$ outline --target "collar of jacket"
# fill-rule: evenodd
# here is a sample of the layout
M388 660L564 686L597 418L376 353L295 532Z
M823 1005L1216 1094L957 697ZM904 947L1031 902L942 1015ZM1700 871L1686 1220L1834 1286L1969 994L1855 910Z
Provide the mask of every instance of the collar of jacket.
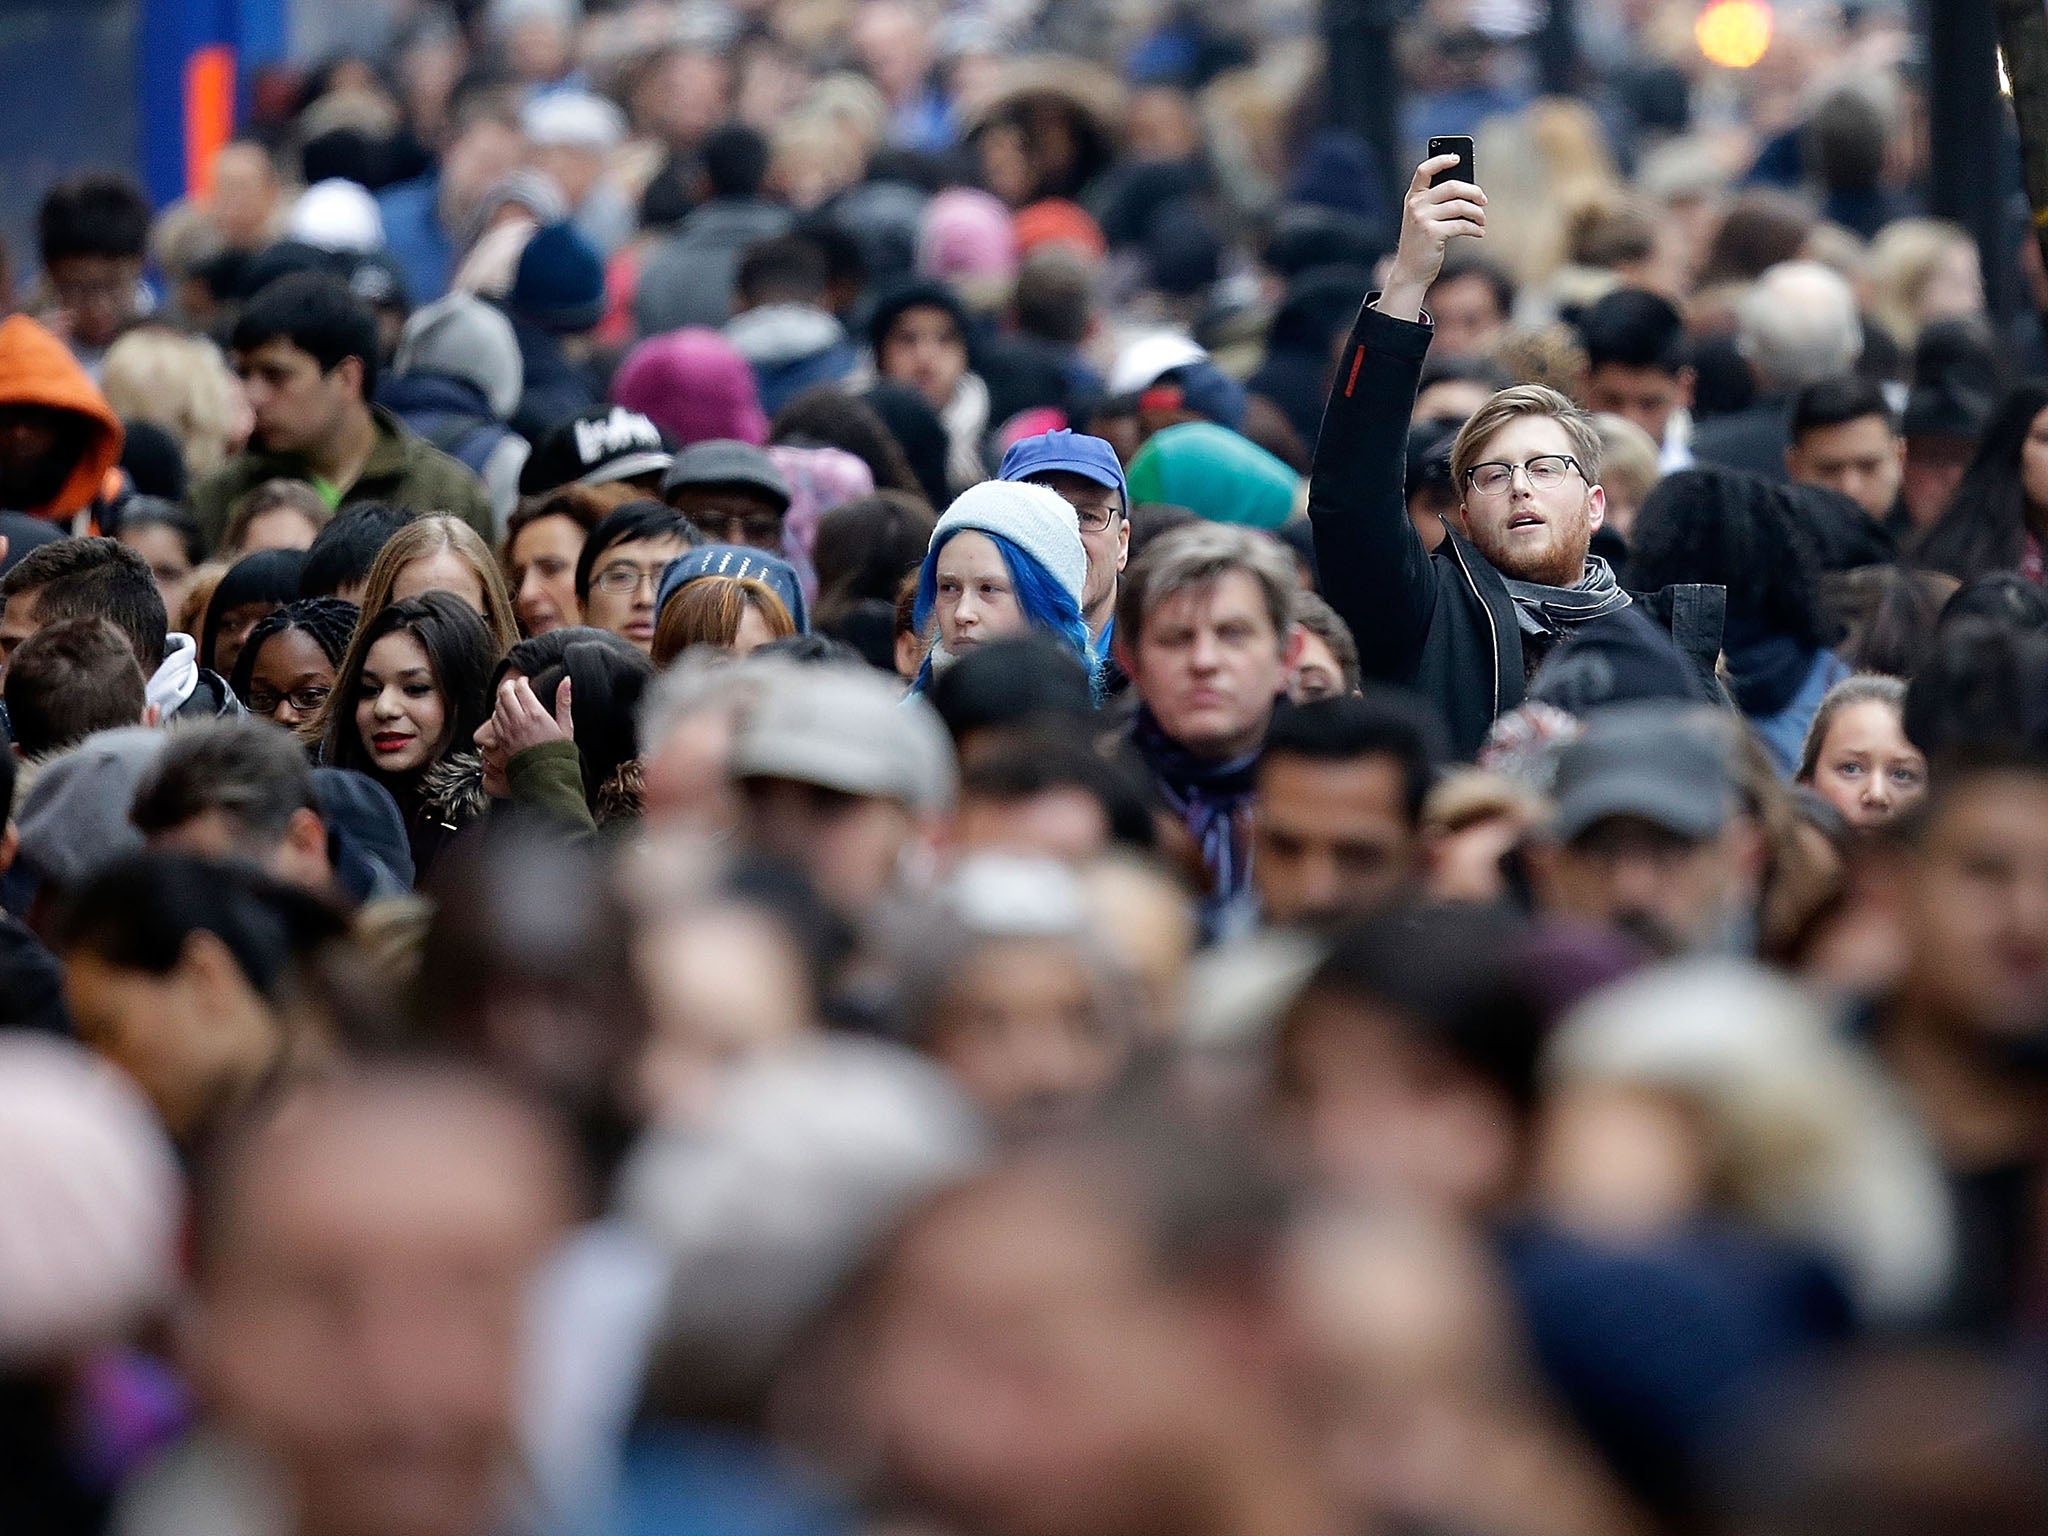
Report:
M372 449L355 480L343 493L367 481L400 477L406 472L414 436L394 413L381 404L373 403L369 406L374 434ZM306 457L295 453L262 453L249 456L251 484L272 478L313 479Z
M410 432L396 416L384 406L372 403L370 409L376 436L372 449L357 478L357 482L401 476L405 472L410 454Z

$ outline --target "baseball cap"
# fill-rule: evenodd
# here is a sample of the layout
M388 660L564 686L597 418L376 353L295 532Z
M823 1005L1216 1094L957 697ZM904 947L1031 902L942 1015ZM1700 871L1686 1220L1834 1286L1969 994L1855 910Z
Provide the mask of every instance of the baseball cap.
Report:
M1181 332L1159 331L1135 339L1120 352L1106 382L1107 394L1112 397L1134 395L1154 384L1166 374L1210 359L1207 350Z
M675 456L662 479L661 492L665 499L681 488L719 486L744 488L765 495L776 502L780 510L787 511L791 500L788 484L766 452L747 443L731 439L714 439L690 444Z
M590 407L547 433L536 445L520 475L519 490L522 495L537 495L569 484L596 485L610 483L667 469L674 457L670 439L644 414L619 406Z
M1602 820L1618 816L1638 817L1683 838L1701 842L1722 832L1734 812L1735 800L1728 748L1712 720L1702 709L1643 702L1602 708L1587 717L1585 732L1560 755L1553 790L1555 809L1551 831L1561 841L1572 841Z
M785 779L863 797L897 800L919 809L938 810L950 805L955 792L956 768L949 740L933 709L920 697L901 698L898 685L870 668L832 664L780 667L763 675L760 691L737 727L729 759L731 777Z
M1131 501L1125 474L1113 447L1106 440L1067 429L1057 429L1017 441L1004 454L996 478L1005 481L1026 481L1039 474L1051 472L1072 473L1118 491L1127 510Z

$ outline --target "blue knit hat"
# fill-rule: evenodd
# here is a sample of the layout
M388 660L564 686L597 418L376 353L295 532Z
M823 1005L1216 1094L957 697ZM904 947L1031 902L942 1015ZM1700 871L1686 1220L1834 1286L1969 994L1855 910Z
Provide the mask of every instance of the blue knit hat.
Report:
M726 544L710 544L691 549L670 562L663 572L658 588L656 610L658 615L675 593L695 579L712 576L756 580L770 587L783 602L800 633L808 633L808 617L802 585L795 568L783 558L749 547Z
M1125 473L1113 447L1106 440L1062 428L1016 441L1004 454L996 479L1022 483L1041 473L1062 472L1077 475L1119 492L1125 512L1129 511L1130 499Z
M603 261L597 252L571 224L559 222L536 231L522 251L506 303L509 310L554 333L572 334L593 329L603 317L605 297Z
M1082 602L1088 566L1087 551L1080 538L1076 510L1063 498L1043 486L998 480L979 483L959 495L938 522L928 547L928 560L957 532L972 530L1003 537L1036 561L1073 599L1078 610Z

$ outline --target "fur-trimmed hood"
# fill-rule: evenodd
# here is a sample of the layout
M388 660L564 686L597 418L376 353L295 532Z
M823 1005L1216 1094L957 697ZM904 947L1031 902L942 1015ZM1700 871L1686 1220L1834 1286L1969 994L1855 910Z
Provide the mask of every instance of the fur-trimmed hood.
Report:
M483 767L480 755L474 752L448 753L422 772L418 790L418 818L426 824L438 826L450 832L456 831L487 814L490 802L483 785Z

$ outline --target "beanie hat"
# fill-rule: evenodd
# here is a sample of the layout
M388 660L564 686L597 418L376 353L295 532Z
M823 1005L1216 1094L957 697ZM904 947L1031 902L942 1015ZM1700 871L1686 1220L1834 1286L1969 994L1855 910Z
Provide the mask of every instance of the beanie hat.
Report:
M1208 422L1176 424L1154 435L1134 459L1129 470L1129 493L1133 502L1182 506L1209 521L1272 530L1287 522L1295 512L1300 479L1283 461L1235 432Z
M645 414L683 446L714 439L730 439L759 446L767 440L768 428L752 370L734 345L718 332L704 328L687 328L649 337L629 352L614 378L611 397L618 403Z
M1106 242L1100 226L1080 205L1064 199L1046 198L1033 203L1018 212L1013 219L1013 231L1020 258L1044 247L1065 246L1094 262L1101 260L1106 253Z
M161 729L138 725L99 732L44 764L23 796L16 814L21 864L25 871L62 892L78 885L104 865L143 846L142 834L126 818L138 784L155 762L167 738Z
M803 588L794 567L787 561L754 548L723 544L698 546L669 562L659 581L656 609L658 615L673 595L694 580L713 576L761 582L775 592L789 611L799 633L809 632L808 616Z
M1031 557L1072 597L1077 608L1081 606L1089 557L1079 535L1077 516L1072 506L1056 493L1042 486L997 480L979 483L959 495L938 522L928 547L928 555L937 553L955 533L972 530L1003 537Z
M1007 283L1015 278L1018 259L1017 241L1009 209L997 197L977 189L957 187L936 194L925 209L918 240L917 269L923 275L971 285Z
M181 1182L174 1154L153 1112L128 1080L74 1044L18 1032L0 1040L0 1368L38 1364L116 1341L172 1288L182 1207Z
M868 328L870 345L878 360L887 336L898 319L910 309L922 307L938 308L950 316L964 341L970 334L969 319L961 300L946 283L933 279L903 281L880 294L871 313Z
M504 421L518 408L524 384L522 355L510 323L495 307L465 293L452 293L414 313L406 323L394 358L394 375L433 374L469 382L484 394L492 414Z
M602 319L605 294L603 264L597 252L571 224L555 223L535 232L520 255L507 307L549 331L567 335L592 329Z
M307 189L294 204L287 226L288 237L316 249L331 252L366 253L382 248L386 239L378 204L366 189L352 181L331 177Z

